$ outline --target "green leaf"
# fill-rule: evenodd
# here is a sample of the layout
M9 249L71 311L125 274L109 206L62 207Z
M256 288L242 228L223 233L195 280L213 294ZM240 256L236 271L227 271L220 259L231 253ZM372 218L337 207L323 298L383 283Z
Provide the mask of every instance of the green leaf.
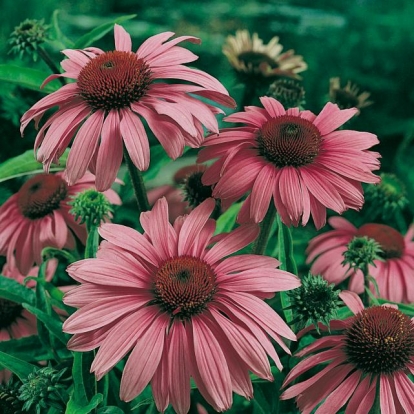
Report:
M230 232L233 228L235 224L237 216L240 210L242 203L235 203L219 217L216 223L216 230L215 234Z
M35 304L35 294L33 290L25 287L16 281L7 277L0 275L0 297L7 299L20 304L26 303L29 304Z
M291 233L289 228L285 225L282 222L279 214L277 214L278 234L278 245L279 251L278 258L281 263L280 268L281 270L285 270L297 275L297 269L293 253L293 243ZM291 309L289 309L291 302L287 292L280 292L281 302L286 320L289 323L291 323L293 319L293 314Z
M148 170L143 173L144 181L148 181L155 178L158 174L162 167L163 167L167 164L172 161L170 157L167 154L164 149L161 145L154 145L150 147L150 165ZM187 149L185 149L184 152L185 153Z
M44 347L37 335L30 336L17 339L13 339L6 341L0 341L0 351L5 352L18 358L25 360L44 360L50 358L50 350Z
M409 304L405 304L401 303L393 302L392 301L380 298L377 298L378 301L380 305L385 304L392 304L397 305L399 310L403 313L410 317L414 317L414 306Z
M90 367L92 363L94 356L93 352L86 352L82 353L78 352L73 353L74 356L72 372L73 381L74 385L74 391L73 398L75 403L81 406L85 404L95 393L95 376L90 373ZM100 393L101 397L101 402L103 399L103 395Z
M0 81L2 81L18 85L22 87L37 91L38 92L50 93L55 91L59 88L57 83L54 87L53 83L50 83L44 86L41 90L40 87L43 82L49 75L49 73L36 69L24 67L19 66L10 64L0 64Z
M71 397L66 408L65 414L88 414L92 412L102 401L103 397L102 394L97 394L96 393L90 401L90 402L85 405L84 404L80 404L72 397L74 396Z
M25 361L0 351L0 365L16 374L21 380L26 379L33 371L37 369L37 367Z
M93 46L96 41L100 39L110 31L111 31L115 23L119 24L123 22L134 18L137 15L136 14L128 15L117 18L114 22L108 23L103 24L95 28L88 33L79 38L74 44L73 47L75 49L83 49L87 47Z
M113 406L106 406L108 407L103 407L99 409L97 414L125 414L123 410L117 407Z
M69 336L62 331L62 326L63 324L56 313L53 310L51 315L31 305L23 304L23 305L28 311L36 316L46 327L50 332L54 335L65 345L68 343Z
M43 169L42 164L38 162L35 158L32 150L28 150L22 154L8 160L0 164L0 183L7 180L26 175L42 173ZM67 149L60 159L60 166L52 165L49 172L61 171L65 168L67 157L70 150Z

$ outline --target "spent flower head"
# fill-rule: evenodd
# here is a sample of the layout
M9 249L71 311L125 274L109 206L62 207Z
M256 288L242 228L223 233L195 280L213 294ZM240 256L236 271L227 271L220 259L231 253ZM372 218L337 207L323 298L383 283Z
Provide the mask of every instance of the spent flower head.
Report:
M23 410L28 411L35 406L36 414L43 413L45 409L53 407L59 409L63 409L62 400L62 393L66 394L67 385L64 384L62 378L67 368L58 371L50 367L45 367L36 370L25 379L24 379L19 391L19 400L24 401Z
M48 30L50 26L45 24L44 20L26 19L16 27L10 36L9 42L11 46L9 53L19 54L21 59L25 53L33 56L33 58L36 62L38 55L38 47L48 39Z
M287 292L291 300L291 308L295 310L296 318L293 322L299 330L313 324L319 333L318 321L328 326L330 321L336 317L338 308L341 303L339 296L340 290L334 288L335 284L330 284L320 275L315 276L309 274L301 279L302 285L296 289Z
M22 410L23 406L23 402L18 399L19 389L21 384L15 381L14 377L11 377L9 381L5 383L0 384L0 413L5 414L20 414L24 412Z
M329 100L334 103L335 103L342 109L356 108L360 109L369 106L374 102L368 100L370 93L366 92L359 93L359 88L354 84L352 84L349 80L345 87L340 86L340 77L330 78Z
M296 107L303 108L305 104L305 89L303 88L302 81L298 79L286 78L282 78L273 82L270 86L268 91L267 96L271 97L277 100L287 109Z
M76 221L80 220L80 224L86 223L87 228L94 226L99 226L100 223L105 221L110 218L113 211L112 205L104 194L93 189L89 189L77 194L73 197L73 201L68 203L73 207L70 211L75 217Z
M380 244L374 239L367 236L356 236L349 242L347 246L347 250L343 253L344 259L342 263L344 265L348 265L355 270L360 269L364 271L369 265L375 266L374 260L382 260L383 255L383 251Z
M405 185L396 175L389 173L381 173L380 175L381 181L376 184L370 184L365 187L365 203L364 207L366 216L370 217L370 221L379 217L386 221L387 221L394 217L397 213L402 211L408 204L407 193Z

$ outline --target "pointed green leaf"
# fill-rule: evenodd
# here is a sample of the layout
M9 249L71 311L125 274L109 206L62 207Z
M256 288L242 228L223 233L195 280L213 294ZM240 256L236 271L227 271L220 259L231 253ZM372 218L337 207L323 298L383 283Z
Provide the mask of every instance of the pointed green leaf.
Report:
M22 154L8 160L0 164L0 182L7 181L7 180L26 175L42 173L44 172L43 169L42 164L38 162L35 158L32 150L28 150ZM60 165L51 165L50 172L62 171L65 167L68 154L70 150L66 150L60 159Z
M77 402L75 400L72 395L70 399L66 408L65 414L88 414L92 412L101 402L103 398L102 394L96 394L90 401L88 404L84 405Z
M25 287L16 281L7 277L0 275L0 297L10 300L17 303L24 304L22 303L35 304L35 294L33 290Z
M241 207L242 203L235 203L218 218L216 225L216 229L215 234L230 232L233 228L236 222L236 219Z
M76 49L83 49L87 47L93 46L96 41L100 39L109 32L111 31L115 23L119 24L123 22L134 18L137 15L135 14L131 15L123 16L118 18L113 22L103 24L95 28L88 33L81 37L74 43L73 48Z
M0 365L16 374L21 380L26 379L37 367L25 361L0 351Z
M25 304L23 305L28 311L36 316L46 327L50 332L54 335L65 345L68 343L69 336L62 331L62 326L63 324L59 317L53 310L51 315L33 306Z
M5 64L0 64L0 81L2 81L18 85L22 87L45 93L49 93L53 92L57 90L59 85L56 82L55 86L53 83L47 84L44 88L40 89L40 87L43 82L49 75L49 73L36 69L18 66L19 65Z

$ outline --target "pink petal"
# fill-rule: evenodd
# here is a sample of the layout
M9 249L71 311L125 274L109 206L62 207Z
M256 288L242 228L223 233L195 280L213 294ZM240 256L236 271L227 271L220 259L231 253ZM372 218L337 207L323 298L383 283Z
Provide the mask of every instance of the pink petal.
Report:
M66 175L69 185L73 184L81 178L85 174L91 159L97 148L105 115L103 110L97 110L86 120L79 130L74 141L67 160L67 164Z
M64 332L71 333L82 333L105 326L128 313L136 311L142 306L133 295L130 295L113 301L106 299L98 300L87 305L70 316L64 323L63 328Z
M126 148L134 164L140 171L144 171L148 169L150 161L150 155L148 138L143 125L138 116L128 109L121 109L120 112L121 116L120 129Z
M129 227L125 226L107 223L103 223L99 229L99 234L113 244L123 249L125 249L139 257L145 258L145 260L156 266L159 264L159 258L158 254L154 248L143 235Z
M120 388L120 398L125 401L130 401L139 395L152 378L160 362L164 348L164 338L166 334L166 330L170 320L166 314L161 314L155 320L152 325L148 328L138 340L125 365L122 376Z
M317 410L314 414L329 414L333 412L337 412L348 400L358 385L362 372L357 370L348 377L332 392L321 406Z
M387 375L380 375L380 401L381 413L386 414L396 414L396 408L391 387L390 381L390 377Z
M275 169L273 165L267 163L261 170L257 176L254 182L251 194L250 216L256 224L257 223L261 222L264 218L268 210L272 196L275 184L274 176L275 174Z
M225 257L241 249L249 244L255 240L259 233L259 226L252 224L247 224L239 227L227 235L221 240L212 247L205 255L204 260L212 264Z
M356 293L349 291L342 291L339 295L339 296L348 307L355 315L363 310L364 310L364 306L360 298Z
M154 306L150 306L138 310L125 317L116 324L110 331L103 341L93 362L90 370L95 373L98 380L117 364L131 349L139 339L139 338L149 327L153 322L155 318L159 316L159 308ZM136 323L139 319L139 324Z
M123 144L120 129L120 120L118 111L110 110L103 124L101 136L101 141L96 164L96 189L99 191L103 191L108 189L112 185L115 180L121 164L123 156Z
M287 114L282 104L278 101L276 99L264 96L259 99L271 117L274 118Z
M169 394L171 403L178 414L187 414L190 408L190 375L188 359L188 340L186 331L181 321L176 321L172 326L169 333L168 366Z
M360 383L348 403L346 409L345 414L364 414L369 412L373 404L375 398L376 390L376 379L370 384L371 380L371 376L366 376Z
M131 52L132 48L132 43L130 35L129 35L123 27L117 24L114 25L115 49L119 51L130 52Z
M342 125L351 118L358 112L357 108L346 109L342 110L335 104L328 102L313 122L313 123L319 130L322 136L327 134L331 132L337 128Z
M218 407L222 407L222 409L229 409L232 403L232 393L230 373L222 350L219 343L201 317L196 316L192 318L194 353L198 371L204 385Z
M412 412L414 408L414 384L403 371L397 371L394 376L395 388L399 401L404 409L407 413Z
M199 234L205 225L210 215L214 209L215 205L214 199L210 198L202 203L189 214L186 218L184 223L181 228L179 235L178 246L178 255L191 255L195 244Z

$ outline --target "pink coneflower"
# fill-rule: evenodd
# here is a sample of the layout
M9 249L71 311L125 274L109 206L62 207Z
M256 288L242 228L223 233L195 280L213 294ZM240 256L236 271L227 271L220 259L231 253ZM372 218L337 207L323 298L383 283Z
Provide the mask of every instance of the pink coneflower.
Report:
M31 314L18 303L0 297L0 341L6 341L12 339L16 339L37 334L37 321L34 315ZM8 381L11 375L11 371L4 369L0 369L0 384Z
M101 191L108 189L115 179L122 161L124 144L135 166L140 170L146 170L150 162L149 142L141 117L145 120L170 157L175 159L181 155L185 145L198 148L203 140L203 125L213 132L219 132L215 114L222 113L221 109L196 99L201 97L225 106L235 107L235 103L221 83L203 71L187 68L184 64L198 59L193 53L176 45L184 41L200 44L200 39L190 36L183 36L166 42L175 33L165 32L151 37L140 46L136 53L132 51L131 36L120 26L115 24L115 51L105 52L95 47L82 50L66 50L62 51L69 59L60 62L66 73L49 76L44 84L61 75L76 80L41 100L22 116L21 132L33 118L37 122L48 109L58 106L58 111L48 119L37 135L35 146L38 160L44 163L47 171L52 162L57 161L71 141L75 137L67 162L66 175L69 184L73 184L90 168L96 175L96 188ZM194 84L173 84L160 82L161 79L176 79Z
M309 356L297 364L287 376L283 385L285 387L301 375L321 364L323 369L308 379L291 386L281 395L281 399L295 398L301 414L309 414L322 402L314 414L335 414L346 405L345 414L367 414L372 407L378 391L381 413L414 413L414 384L407 375L414 374L414 321L394 307L388 306L376 306L365 309L359 298L354 294L350 308L356 315L343 321L331 321L331 335L321 338L297 353L298 357Z
M254 224L242 226L225 236L210 249L216 222L209 218L215 206L214 199L208 199L186 216L178 218L172 227L168 220L168 207L165 198L156 203L151 212L141 213L141 223L145 231L144 235L122 225L104 224L99 229L100 235L107 240L101 243L96 259L86 259L68 266L68 273L82 284L65 295L65 303L79 308L64 324L64 332L75 334L67 344L70 349L83 352L99 347L91 369L99 379L130 351L121 382L120 398L128 402L136 397L150 381L157 408L163 412L170 402L177 413L187 413L190 406L190 375L207 402L220 412L227 409L232 405L232 391L251 399L253 391L248 371L268 380L272 379L267 353L279 369L283 368L268 336L289 352L281 337L295 340L295 335L280 317L262 299L273 297L274 292L294 289L300 285L299 279L292 274L276 269L278 261L270 257L250 255L226 257L252 242L258 236L258 226Z
M73 185L67 185L63 177L63 173L51 174L44 173L34 176L24 183L20 190L6 201L0 208L0 255L7 255L7 261L12 263L14 254L16 265L21 273L26 275L35 263L39 265L42 261L41 252L44 247L52 247L73 249L75 245L75 236L85 244L87 234L85 226L78 224L73 215L69 213L71 207L68 203L74 195L86 189L94 188L94 177L91 173L87 173ZM111 189L104 193L112 204L120 204L120 200L117 194Z
M297 226L300 220L304 226L312 215L317 228L323 227L326 220L326 207L342 214L347 208L360 209L363 203L363 196L361 182L376 183L380 179L371 172L379 168L378 153L366 150L378 142L377 137L369 133L346 130L334 131L356 113L357 109L340 110L335 104L327 103L318 116L309 111L301 111L297 108L285 110L278 100L267 97L261 97L264 108L251 106L245 107L246 112L240 112L231 115L224 119L229 122L245 123L247 126L223 129L219 135L212 135L203 143L207 147L200 152L198 161L202 162L212 159L219 158L205 173L202 181L207 185L216 184L212 196L223 199L237 199L250 192L239 214L239 222L253 220L257 222L262 221L269 207L272 197L277 210L285 224Z
M364 288L364 278L362 272L341 264L344 259L343 253L347 250L348 243L355 237L367 237L376 241L382 249L383 260L375 260L373 265L369 265L369 274L376 279L380 296L391 301L409 303L414 302L414 244L412 240L414 233L414 225L409 230L404 236L392 227L382 224L369 223L357 228L345 219L340 217L333 217L329 219L329 224L335 229L317 236L311 240L307 249L307 263L311 263L316 258L310 270L314 274L320 274L327 280L332 283L338 284L350 277L348 288L357 293L362 293Z

